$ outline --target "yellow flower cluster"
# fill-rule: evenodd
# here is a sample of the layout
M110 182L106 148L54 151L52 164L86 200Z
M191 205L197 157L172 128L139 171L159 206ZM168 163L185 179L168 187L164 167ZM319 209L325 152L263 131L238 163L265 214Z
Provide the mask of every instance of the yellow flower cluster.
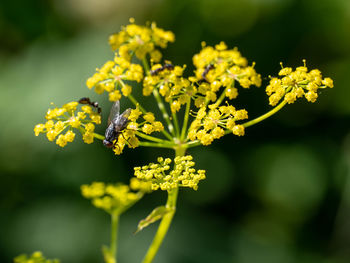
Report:
M269 101L270 105L275 106L283 97L286 102L290 104L295 102L297 98L305 97L309 102L315 102L318 97L317 93L319 89L323 89L328 87L333 89L333 80L330 78L322 78L322 74L318 69L314 69L308 72L305 60L303 60L304 66L297 67L294 71L289 67L283 67L279 72L279 78L275 77L271 78L269 85L266 88L266 92L269 97Z
M180 187L188 187L197 190L199 181L205 179L205 170L196 170L192 167L196 164L192 161L193 157L189 155L175 158L174 161L174 167L170 172L170 165L172 161L169 157L165 159L161 157L158 158L158 163L151 163L148 165L141 167L134 167L135 172L134 174L138 180L152 183L152 190L156 190L158 189L165 190L169 190L174 189Z
M84 142L88 144L92 143L94 138L94 131L95 127L94 123L99 124L101 123L101 116L96 112L93 109L90 105L85 105L81 107L81 111L76 112L78 104L78 102L71 102L64 105L60 108L49 109L45 117L48 121L44 124L37 124L34 128L34 132L37 137L41 133L45 133L49 141L54 141L56 138L56 144L62 147L66 146L67 143L73 141L75 137L75 133L73 132L73 128L79 129L82 133ZM68 129L63 135L63 133L68 127Z
M195 97L196 93L196 89L187 78L182 77L184 70L186 66L181 67L179 66L174 66L170 69L166 68L160 64L154 64L152 68L151 72L158 72L155 74L150 74L144 78L143 87L143 96L149 96L156 87L159 92L170 105L172 112L176 112L180 110L181 106L187 102L190 98ZM169 61L164 65L171 65Z
M57 259L53 259L53 260L45 258L40 251L35 251L37 252L32 253L32 255L28 257L26 254L24 254L20 255L15 258L14 259L14 263L57 263L61 262Z
M192 141L198 139L203 145L207 145L211 144L214 139L218 139L225 135L225 130L231 130L233 134L239 136L243 136L245 131L243 126L239 124L236 124L236 121L243 120L248 118L248 114L246 110L237 110L231 105L217 107L216 109L215 104L209 106L209 111L204 106L197 112L195 120L191 123L188 134L188 138Z
M126 81L133 81L140 82L143 78L143 68L138 64L132 63L132 56L135 54L138 59L144 59L148 53L153 61L157 62L161 60L162 54L156 47L165 48L169 42L174 42L175 38L173 33L157 27L155 23L153 23L149 26L143 26L135 25L132 18L132 23L122 28L122 30L118 33L111 35L109 41L112 48L115 52L115 57L113 61L108 61L91 77L87 80L86 84L88 88L95 88L95 92L99 94L103 93L105 91L109 93L109 101L115 101L120 100L122 96L128 96L132 91L132 87L124 82Z
M238 93L237 89L234 86L234 82L238 81L243 88L248 88L252 85L259 87L261 84L261 78L260 74L257 74L254 68L254 62L252 66L248 66L248 62L246 58L242 57L241 53L236 48L228 50L225 42L220 43L214 47L206 46L203 42L203 47L199 54L193 55L193 62L196 68L196 76L192 79L203 83L199 87L201 93L207 97L210 101L216 101L216 94L221 87L225 87L225 94L229 99L233 99L237 97Z
M128 118L130 122L128 123L127 128L122 131L121 132L118 137L113 150L118 156L122 153L126 144L130 148L135 148L139 146L139 141L136 136L142 133L146 134L150 134L154 132L159 132L164 130L164 126L160 121L156 121L153 113L149 112L144 114L137 108L132 110ZM144 120L139 123L136 122L142 114Z
M120 214L142 198L143 194L150 191L151 187L150 183L140 181L134 178L130 182L130 186L123 184L106 184L102 182L94 182L89 185L82 185L81 188L82 195L86 198L92 200L92 204L96 207L102 209L111 214L114 213ZM130 191L132 190L137 191L137 192Z
M107 61L92 77L88 78L86 84L89 89L94 87L96 93L101 94L105 91L109 93L109 101L115 101L119 100L123 96L128 96L132 91L132 87L129 85L124 83L124 81L135 81L140 82L143 78L143 68L138 64L133 64L128 60L122 57L116 55L113 61Z
M135 54L137 58L141 60L146 57L147 54L149 54L152 60L156 62L160 61L162 56L160 51L156 47L166 48L168 43L175 41L175 35L170 31L166 31L162 29L157 27L156 23L152 23L148 26L142 26L134 24L134 19L130 19L131 24L128 25L122 28L120 32L110 36L109 42L113 50L118 52L120 56L128 60L131 60L132 55Z

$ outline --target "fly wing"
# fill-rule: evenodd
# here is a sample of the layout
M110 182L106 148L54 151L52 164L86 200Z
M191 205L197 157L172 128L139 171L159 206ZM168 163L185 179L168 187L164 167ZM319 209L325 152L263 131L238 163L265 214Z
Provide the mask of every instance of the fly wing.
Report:
M125 129L126 128L129 121L128 117L130 116L131 110L129 107L127 110L126 110L121 114L120 114L118 118L113 120L114 124L114 128L115 132L119 132Z
M125 110L121 115L123 117L127 119L129 118L127 117L129 117L131 112L131 108L129 108Z
M120 104L119 100L115 102L114 102L111 108L110 113L108 119L108 125L119 117L120 113Z

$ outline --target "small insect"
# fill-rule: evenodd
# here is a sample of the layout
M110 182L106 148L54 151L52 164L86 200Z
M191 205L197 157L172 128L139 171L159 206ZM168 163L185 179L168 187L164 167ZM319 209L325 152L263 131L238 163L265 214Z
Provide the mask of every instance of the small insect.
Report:
M117 143L119 135L121 134L123 130L125 130L129 121L129 119L128 118L131 112L131 108L126 109L121 115L120 112L120 103L121 102L117 101L112 105L108 119L108 126L105 132L105 138L103 141L103 143L106 147L111 148Z
M154 70L152 70L150 71L150 75L154 76L163 71L166 69L169 70L173 70L174 68L174 66L173 65L169 63L165 63L163 66Z
M78 101L78 103L83 104L87 104L95 108L96 109L98 114L100 114L102 111L101 106L100 108L98 102L92 102L88 97L84 97L82 98Z
M214 69L214 65L210 64L206 66L206 67L201 75L202 79L201 78L198 82L199 84L204 83L204 82L209 83L209 82L206 77L206 76L211 69Z

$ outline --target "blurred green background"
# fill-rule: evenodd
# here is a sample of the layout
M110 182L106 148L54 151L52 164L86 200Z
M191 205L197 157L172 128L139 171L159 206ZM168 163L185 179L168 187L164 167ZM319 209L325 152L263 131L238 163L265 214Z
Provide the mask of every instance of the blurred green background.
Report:
M102 262L101 244L109 244L109 217L101 210L96 209L80 195L80 185L94 181L117 182L128 182L134 167L153 161L160 155L173 155L170 151L140 148L125 151L123 155L116 156L99 142L87 146L79 139L62 149L42 136L34 137L33 126L44 121L44 115L52 100L57 105L86 96L101 102L104 112L108 112L110 106L105 95L99 97L85 87L85 80L112 55L107 42L108 36L128 22L129 17L135 17L137 23L154 20L161 27L176 33L176 40L163 54L175 64L188 64L188 74L192 73L192 56L200 50L200 42L204 40L211 46L223 40L231 47L236 46L249 61L256 61L256 69L264 78L265 86L269 75L277 75L280 60L289 66L299 66L305 57L310 68L319 68L325 75L334 78L335 89L323 91L315 105L302 101L286 107L278 114L258 125L248 128L244 137L227 136L208 147L190 150L200 168L207 169L207 180L201 182L198 191L181 190L176 217L155 262L184 263L228 262L243 263L291 263L295 262L340 263L350 261L350 87L350 0L149 0L145 1L129 0L14 0L0 2L0 179L0 262L9 262L19 254L41 250L48 258L60 258L62 262ZM137 223L155 207L165 202L166 194L157 192L147 196L121 218L119 262L140 262L154 233L156 224L133 236ZM263 88L253 88L241 92L236 104L247 109L251 118L269 110L268 101ZM105 128L102 124L99 131L103 133Z

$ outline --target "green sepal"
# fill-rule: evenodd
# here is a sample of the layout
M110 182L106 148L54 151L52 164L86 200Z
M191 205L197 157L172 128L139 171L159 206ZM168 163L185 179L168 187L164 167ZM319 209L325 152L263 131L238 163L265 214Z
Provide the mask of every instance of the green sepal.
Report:
M135 234L137 233L149 225L159 220L163 217L168 213L172 211L173 210L164 206L158 206L160 207L156 207L146 218L141 220L138 225L136 232L135 230Z

